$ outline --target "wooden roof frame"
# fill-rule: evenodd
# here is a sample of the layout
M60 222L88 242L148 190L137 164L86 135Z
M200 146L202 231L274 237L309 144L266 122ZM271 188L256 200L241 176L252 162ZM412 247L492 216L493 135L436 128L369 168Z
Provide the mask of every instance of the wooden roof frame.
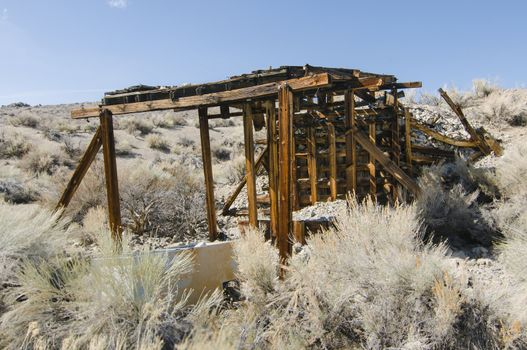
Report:
M82 107L71 112L72 119L77 119L97 117L106 109L114 115L173 109L178 110L189 110L204 107L211 107L268 98L277 95L280 85L286 83L295 92L329 88L344 90L349 89L367 89L371 91L394 88L421 87L421 82L402 83L398 84L394 76L362 72L356 69L317 67L307 65L302 67L298 66L285 66L275 69L255 71L251 73L232 77L226 80L198 85L190 85L177 87L155 87L139 86L106 93L100 105L93 107Z

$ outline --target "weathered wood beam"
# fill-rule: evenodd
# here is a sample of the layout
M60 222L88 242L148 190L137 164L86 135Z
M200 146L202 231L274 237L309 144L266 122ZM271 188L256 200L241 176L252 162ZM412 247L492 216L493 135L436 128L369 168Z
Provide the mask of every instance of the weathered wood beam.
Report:
M405 148L406 160L407 170L410 176L413 176L412 152L411 135L411 115L410 111L406 108L403 108L405 121Z
M311 204L315 204L318 200L318 179L317 166L316 145L315 128L309 126L307 130L307 134L308 168L308 173L310 180L310 184Z
M420 193L420 189L416 182L411 178L398 166L377 147L371 143L367 135L366 135L361 131L355 128L355 138L358 143L379 162L380 165L400 183L412 193L417 196ZM350 131L346 132L349 133Z
M329 174L331 200L335 201L337 197L337 162L335 129L334 124L328 123L328 134L329 152L328 156L329 168L330 169Z
M237 186L236 188L226 200L222 209L222 215L229 215L230 208L243 188L246 184L247 179L246 175L242 180ZM268 148L267 146L261 154L257 158L255 164L255 174L258 174L258 172L264 164L265 159L268 155Z
M110 229L112 234L112 237L116 243L120 244L122 237L122 231L120 205L116 159L114 134L113 129L113 122L112 113L105 109L100 116L100 127L103 151L106 186Z
M73 196L78 188L90 166L95 158L102 145L101 130L100 125L97 130L83 156L79 162L58 203L55 210L60 210L68 206Z
M376 172L375 159L368 152L368 164L367 164L369 175L369 190L371 199L375 201L377 198L377 183ZM368 130L369 138L370 142L374 145L376 144L376 122L374 121L368 125Z
M418 122L414 119L410 119L411 125L414 128L441 142L458 147L469 148L476 148L477 146L476 142L472 140L460 140L448 137L437 132Z
M457 115L468 134L471 136L471 140L475 141L478 148L485 154L490 154L492 150L488 146L485 141L476 131L471 125L466 118L460 106L452 101L448 94L440 87L438 90L440 94L447 103L455 113Z
M244 115L243 119L244 139L245 159L246 169L247 193L249 215L249 224L254 228L258 227L256 188L256 180L254 156L253 122L253 116L251 104L247 103L244 106Z
M198 110L200 133L203 166L205 183L206 201L207 217L209 238L210 242L216 240L218 235L215 204L214 193L214 188L212 168L212 160L210 144L209 128L207 114L207 107L203 108L199 108Z
M271 83L233 90L215 93L185 97L174 100L168 99L113 105L94 107L96 108L83 108L72 110L71 115L73 119L94 117L99 115L101 109L108 109L115 115L170 109L191 109L208 106L214 106L237 101L245 101L248 99L257 99L270 97L276 95L280 83L274 82ZM330 85L330 76L326 73L314 75L301 78L286 80L291 89L295 91L300 91L308 89L314 89Z
M346 134L346 168L347 190L348 192L355 193L356 189L356 173L356 143L352 132ZM347 90L345 96L345 108L346 114L345 125L347 130L354 130L356 121L355 116L355 90Z
M277 237L279 228L278 224L279 218L279 170L278 148L279 146L278 141L277 116L274 99L271 101L266 101L265 106L267 119L268 133L267 135L268 139L268 160L269 172L268 170L269 182L270 208L270 227L272 237Z
M281 262L285 263L290 253L289 235L292 231L292 213L293 203L292 198L293 187L292 170L293 166L292 149L293 147L291 138L293 126L293 92L290 86L286 82L280 86L279 95L279 153L279 209L278 232L277 240Z

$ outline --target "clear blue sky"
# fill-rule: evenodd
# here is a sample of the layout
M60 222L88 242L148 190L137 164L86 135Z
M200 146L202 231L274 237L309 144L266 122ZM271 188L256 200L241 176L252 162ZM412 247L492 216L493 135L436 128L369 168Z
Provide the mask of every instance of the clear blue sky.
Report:
M511 87L525 86L527 82L527 0L505 1L449 1L385 0L365 1L253 1L83 0L0 0L0 104L22 101L34 104L61 103L98 100L104 92L140 83L155 85L174 85L191 82L196 83L222 79L228 76L272 66L306 64L357 68L362 70L396 75L400 81L421 80L428 92L446 84L463 89L470 89L472 78L496 79L502 86Z

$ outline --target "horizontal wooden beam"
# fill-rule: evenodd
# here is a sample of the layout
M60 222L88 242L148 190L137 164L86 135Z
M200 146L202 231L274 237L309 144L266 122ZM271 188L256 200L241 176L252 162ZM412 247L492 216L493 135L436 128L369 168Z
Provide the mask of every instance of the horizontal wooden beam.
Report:
M71 115L73 119L79 119L99 116L102 110L106 109L110 111L115 115L170 109L192 109L200 107L213 106L231 102L244 101L248 99L260 98L264 98L277 95L280 82L275 82L264 84L251 87L215 93L185 97L174 100L170 99L102 106L91 108L83 108L72 110ZM329 74L323 73L314 75L285 81L293 91L299 91L329 86L330 82Z

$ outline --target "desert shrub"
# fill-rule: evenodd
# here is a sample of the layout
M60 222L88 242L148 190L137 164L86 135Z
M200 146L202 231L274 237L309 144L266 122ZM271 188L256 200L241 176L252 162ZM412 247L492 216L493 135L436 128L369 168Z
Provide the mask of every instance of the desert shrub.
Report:
M214 322L209 323L209 333L204 329L187 342L184 348L196 349L201 346L214 344L218 348L256 348L260 349L303 348L319 349L350 348L378 349L382 348L445 349L473 347L478 348L498 348L503 345L499 336L499 328L487 311L488 307L470 295L444 264L445 246L423 243L421 224L415 206L382 207L370 202L360 205L352 200L348 209L339 213L336 226L321 234L312 236L301 252L293 256L285 270L283 280L279 281L279 261L274 248L263 240L263 233L249 231L235 244L235 259L239 267L240 289L245 300Z
M141 119L135 118L131 118L126 121L126 128L129 133L135 135L137 134L142 135L147 135L151 133L153 129L153 125L148 121Z
M452 247L461 248L468 243L475 243L490 246L499 236L495 229L488 213L482 209L481 205L492 200L497 194L496 186L491 180L491 176L486 175L482 169L476 169L470 166L462 159L458 159L453 163L446 163L432 166L425 171L418 181L422 191L416 202L419 214L427 228L428 232L437 239L447 239Z
M15 179L5 179L0 181L0 198L3 198L4 201L14 204L25 204L33 202L38 199L38 195L31 187L26 184L21 183Z
M161 151L166 152L170 151L170 145L168 141L162 136L158 134L152 134L147 136L146 141L148 144L150 148Z
M171 260L162 254L155 254L147 251L134 255L127 246L128 238L126 234L123 238L122 253L117 253L108 231L101 231L97 236L99 251L92 261L82 258L68 258L64 256L36 263L26 262L17 277L17 287L9 294L8 303L9 310L0 318L0 346L7 349L34 348L59 349L63 348L84 349L99 346L106 348L146 348L153 349L172 348L191 332L193 323L206 322L211 307L219 302L219 293L213 294L192 307L185 306L188 292L178 287L180 278L192 269L192 260L189 254L181 253ZM23 301L16 300L19 295L24 295Z
M31 113L27 111L23 111L14 116L10 118L9 117L9 122L11 125L19 127L20 126L28 127L32 128L36 128L38 127L40 123L40 119L38 117Z
M36 150L32 150L23 157L20 163L20 167L24 170L30 173L38 175L41 174L46 174L51 175L56 171L57 167L64 163L64 160L59 153L51 153L47 151L35 149Z
M233 120L229 118L230 119L215 119L211 121L209 121L209 127L213 129L215 128L222 127L231 127L235 125L234 121Z
M476 79L472 81L473 89L474 92L477 97L482 98L488 97L489 95L495 91L499 90L499 88L496 84L489 81L490 80L482 79Z
M177 144L183 147L189 148L187 147L192 147L195 145L195 141L187 137L183 136L177 140Z
M82 152L79 146L79 144L75 144L73 140L72 139L68 137L63 140L63 145L62 143L61 148L64 152L66 154L71 158L75 159L79 157L80 156Z
M161 116L154 117L152 121L155 127L170 129L179 126L186 126L187 124L186 114L181 114L173 112L167 112Z
M431 94L427 93L423 93L419 96L418 103L419 104L423 104L433 106L437 106L441 105L442 102L441 97Z
M236 184L242 181L245 177L246 169L246 165L245 158L242 154L233 159L228 163L228 167L226 169L226 178L230 184Z
M103 165L102 160L96 159L92 165L91 165L72 198L70 203L64 210L66 215L71 218L74 222L80 223L90 208L106 205L106 190ZM52 209L56 206L66 186L71 178L72 172L68 172L55 174L52 178L51 190L44 194L42 199L46 206Z
M134 154L133 150L133 146L126 140L117 140L115 147L116 153L116 155L124 157L128 156L132 156Z
M204 222L205 218L204 205L204 195L200 183L190 170L182 166L165 164L148 166L137 164L122 172L124 175L120 180L123 215L123 219L127 227L135 234L169 236L177 241L184 240L193 240L204 237Z
M8 134L4 132L0 132L0 158L18 158L29 152L31 145L26 138L19 134L15 133Z
M492 92L487 96L479 101L478 105L474 112L475 116L484 122L498 127L502 127L507 124L514 126L523 126L527 125L527 92L523 89L501 89Z
M224 143L214 142L211 145L211 152L213 156L214 157L219 161L225 161L231 159L232 149L228 148Z

